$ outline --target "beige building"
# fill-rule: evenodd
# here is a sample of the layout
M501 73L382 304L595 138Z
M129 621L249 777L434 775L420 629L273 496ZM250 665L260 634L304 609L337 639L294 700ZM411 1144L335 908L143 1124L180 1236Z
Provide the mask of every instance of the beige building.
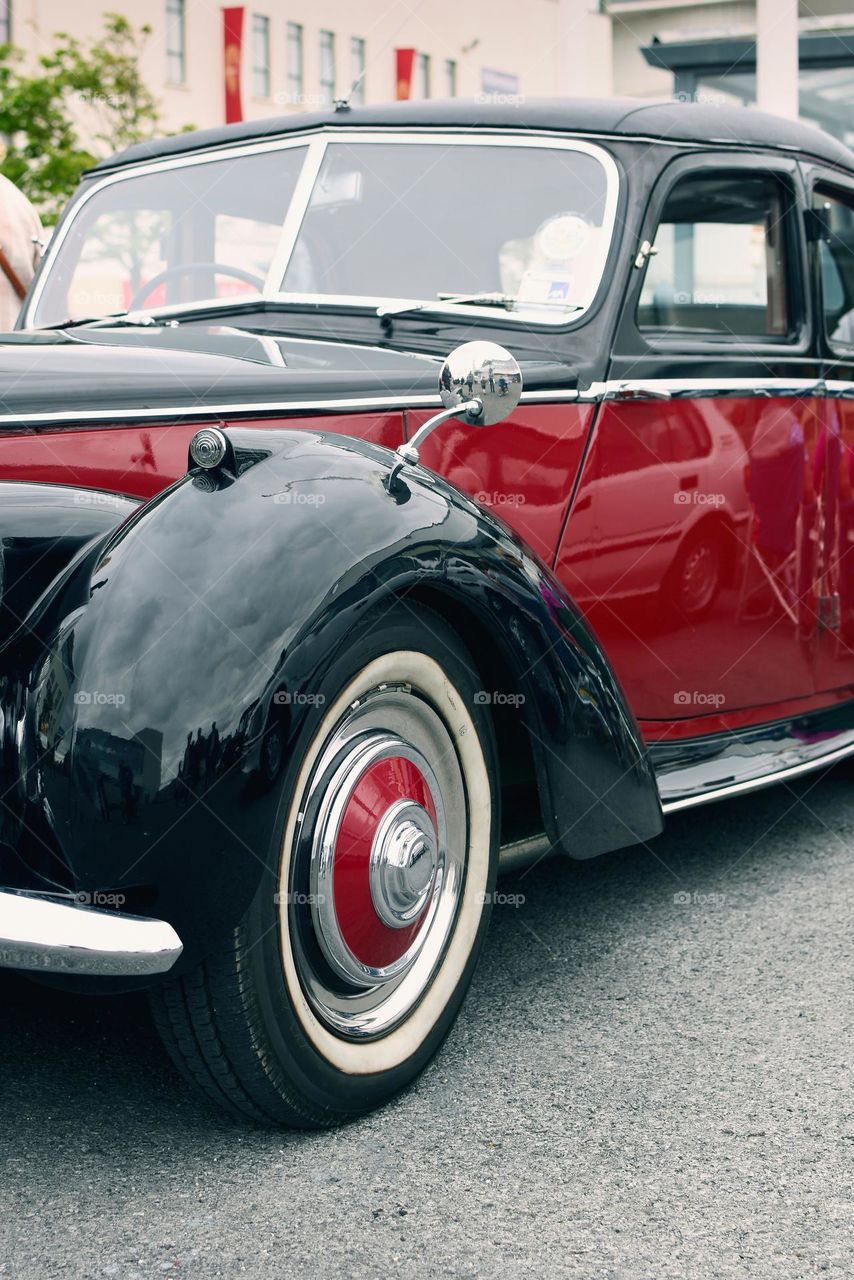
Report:
M218 0L72 0L0 0L0 32L33 57L52 48L54 32L65 29L84 40L100 33L104 11L116 11L152 29L144 54L144 75L161 104L163 126L168 129L220 124L228 117L258 118L320 107L340 96L375 103L400 97L562 94L580 96L634 95L762 104L790 115L800 113L854 143L854 0L519 0L255 0L223 6ZM765 80L756 47L765 49Z
M471 96L483 92L554 94L559 90L559 56L556 44L558 0L474 0L424 0L399 4L384 0L250 0L244 5L225 6L242 10L242 36L239 60L242 115L248 119L316 108L348 93L353 82L365 73L353 99L379 103L398 96L398 51L412 51L409 97ZM11 8L11 40L32 55L51 50L53 33L64 29L85 40L100 32L104 11L122 12L137 26L146 23L153 29L144 54L145 77L161 103L163 124L173 130L190 123L203 128L225 120L225 7L217 0L71 0L6 0L6 12Z

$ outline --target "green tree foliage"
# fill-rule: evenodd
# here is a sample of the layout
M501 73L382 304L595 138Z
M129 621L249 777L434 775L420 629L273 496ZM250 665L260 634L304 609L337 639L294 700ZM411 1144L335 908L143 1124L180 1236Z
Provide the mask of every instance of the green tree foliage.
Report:
M11 45L0 47L0 131L7 144L0 171L22 189L36 207L45 223L53 223L84 172L100 157L157 133L159 120L157 103L141 76L139 61L152 29L145 24L137 29L121 15L106 13L104 34L85 45L66 33L56 33L54 51L39 58L35 72L26 67L22 52Z

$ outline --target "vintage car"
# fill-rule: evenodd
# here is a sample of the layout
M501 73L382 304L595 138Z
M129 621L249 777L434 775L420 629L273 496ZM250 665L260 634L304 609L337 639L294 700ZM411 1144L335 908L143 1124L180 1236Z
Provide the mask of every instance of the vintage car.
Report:
M748 111L686 104L525 100L335 108L138 144L89 172L53 234L15 332L0 339L1 744L0 963L77 990L149 990L156 1022L174 1059L209 1098L256 1122L320 1127L366 1111L412 1080L436 1051L456 1018L482 944L499 871L558 851L579 859L651 840L668 814L823 768L854 750L854 157L824 133Z

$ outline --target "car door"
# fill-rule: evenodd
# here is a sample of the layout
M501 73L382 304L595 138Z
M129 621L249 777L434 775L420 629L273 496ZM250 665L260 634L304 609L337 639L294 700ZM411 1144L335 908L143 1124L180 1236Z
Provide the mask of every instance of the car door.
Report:
M557 572L584 606L650 736L676 734L716 728L722 715L731 724L783 715L781 708L815 692L815 661L818 506L813 484L820 425L820 370L813 339L800 173L795 160L708 153L671 162L654 189L618 332L609 379L560 549ZM609 495L610 476L625 466L626 440L657 457L657 465L630 472L616 517ZM615 535L624 551L615 555Z
M823 404L822 430L816 462L816 486L821 498L824 561L819 597L820 615L817 661L817 680L820 690L844 689L854 685L854 181L815 166L808 175L812 212L807 225L812 231L812 252L817 309L827 391Z

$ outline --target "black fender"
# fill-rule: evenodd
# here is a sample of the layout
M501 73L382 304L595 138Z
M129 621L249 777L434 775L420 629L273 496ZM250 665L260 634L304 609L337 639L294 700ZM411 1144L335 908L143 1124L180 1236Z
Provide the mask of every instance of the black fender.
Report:
M23 621L36 599L83 546L110 531L137 508L138 502L101 491L51 484L12 481L0 483L0 636L7 636Z
M313 432L240 429L229 432L234 452L232 472L193 472L125 520L94 556L83 557L30 627L37 653L20 648L17 679L28 687L24 770L33 802L41 805L77 888L128 894L129 903L173 922L185 944L186 964L200 957L220 931L234 925L259 886L276 837L277 776L312 711L312 695L362 619L385 602L429 590L436 600L450 601L476 664L480 655L465 626L503 655L534 758L545 831L572 854L583 857L647 839L662 828L656 780L636 724L604 655L558 582L509 529L439 477L421 468L407 468L393 494L387 489L390 451L361 441Z
M138 508L140 502L103 491L48 483L11 481L0 483L0 650L7 650L5 658L0 652L0 843L18 849L27 833L31 836L25 858L33 871L51 863L51 854L39 831L26 830L22 797L26 782L19 766L18 731L25 719L26 685L5 678L10 641L25 627L40 597L49 592L57 605L56 585L66 570L96 553L106 537ZM0 880L6 883L6 860L0 855ZM12 859L20 872L20 859Z

